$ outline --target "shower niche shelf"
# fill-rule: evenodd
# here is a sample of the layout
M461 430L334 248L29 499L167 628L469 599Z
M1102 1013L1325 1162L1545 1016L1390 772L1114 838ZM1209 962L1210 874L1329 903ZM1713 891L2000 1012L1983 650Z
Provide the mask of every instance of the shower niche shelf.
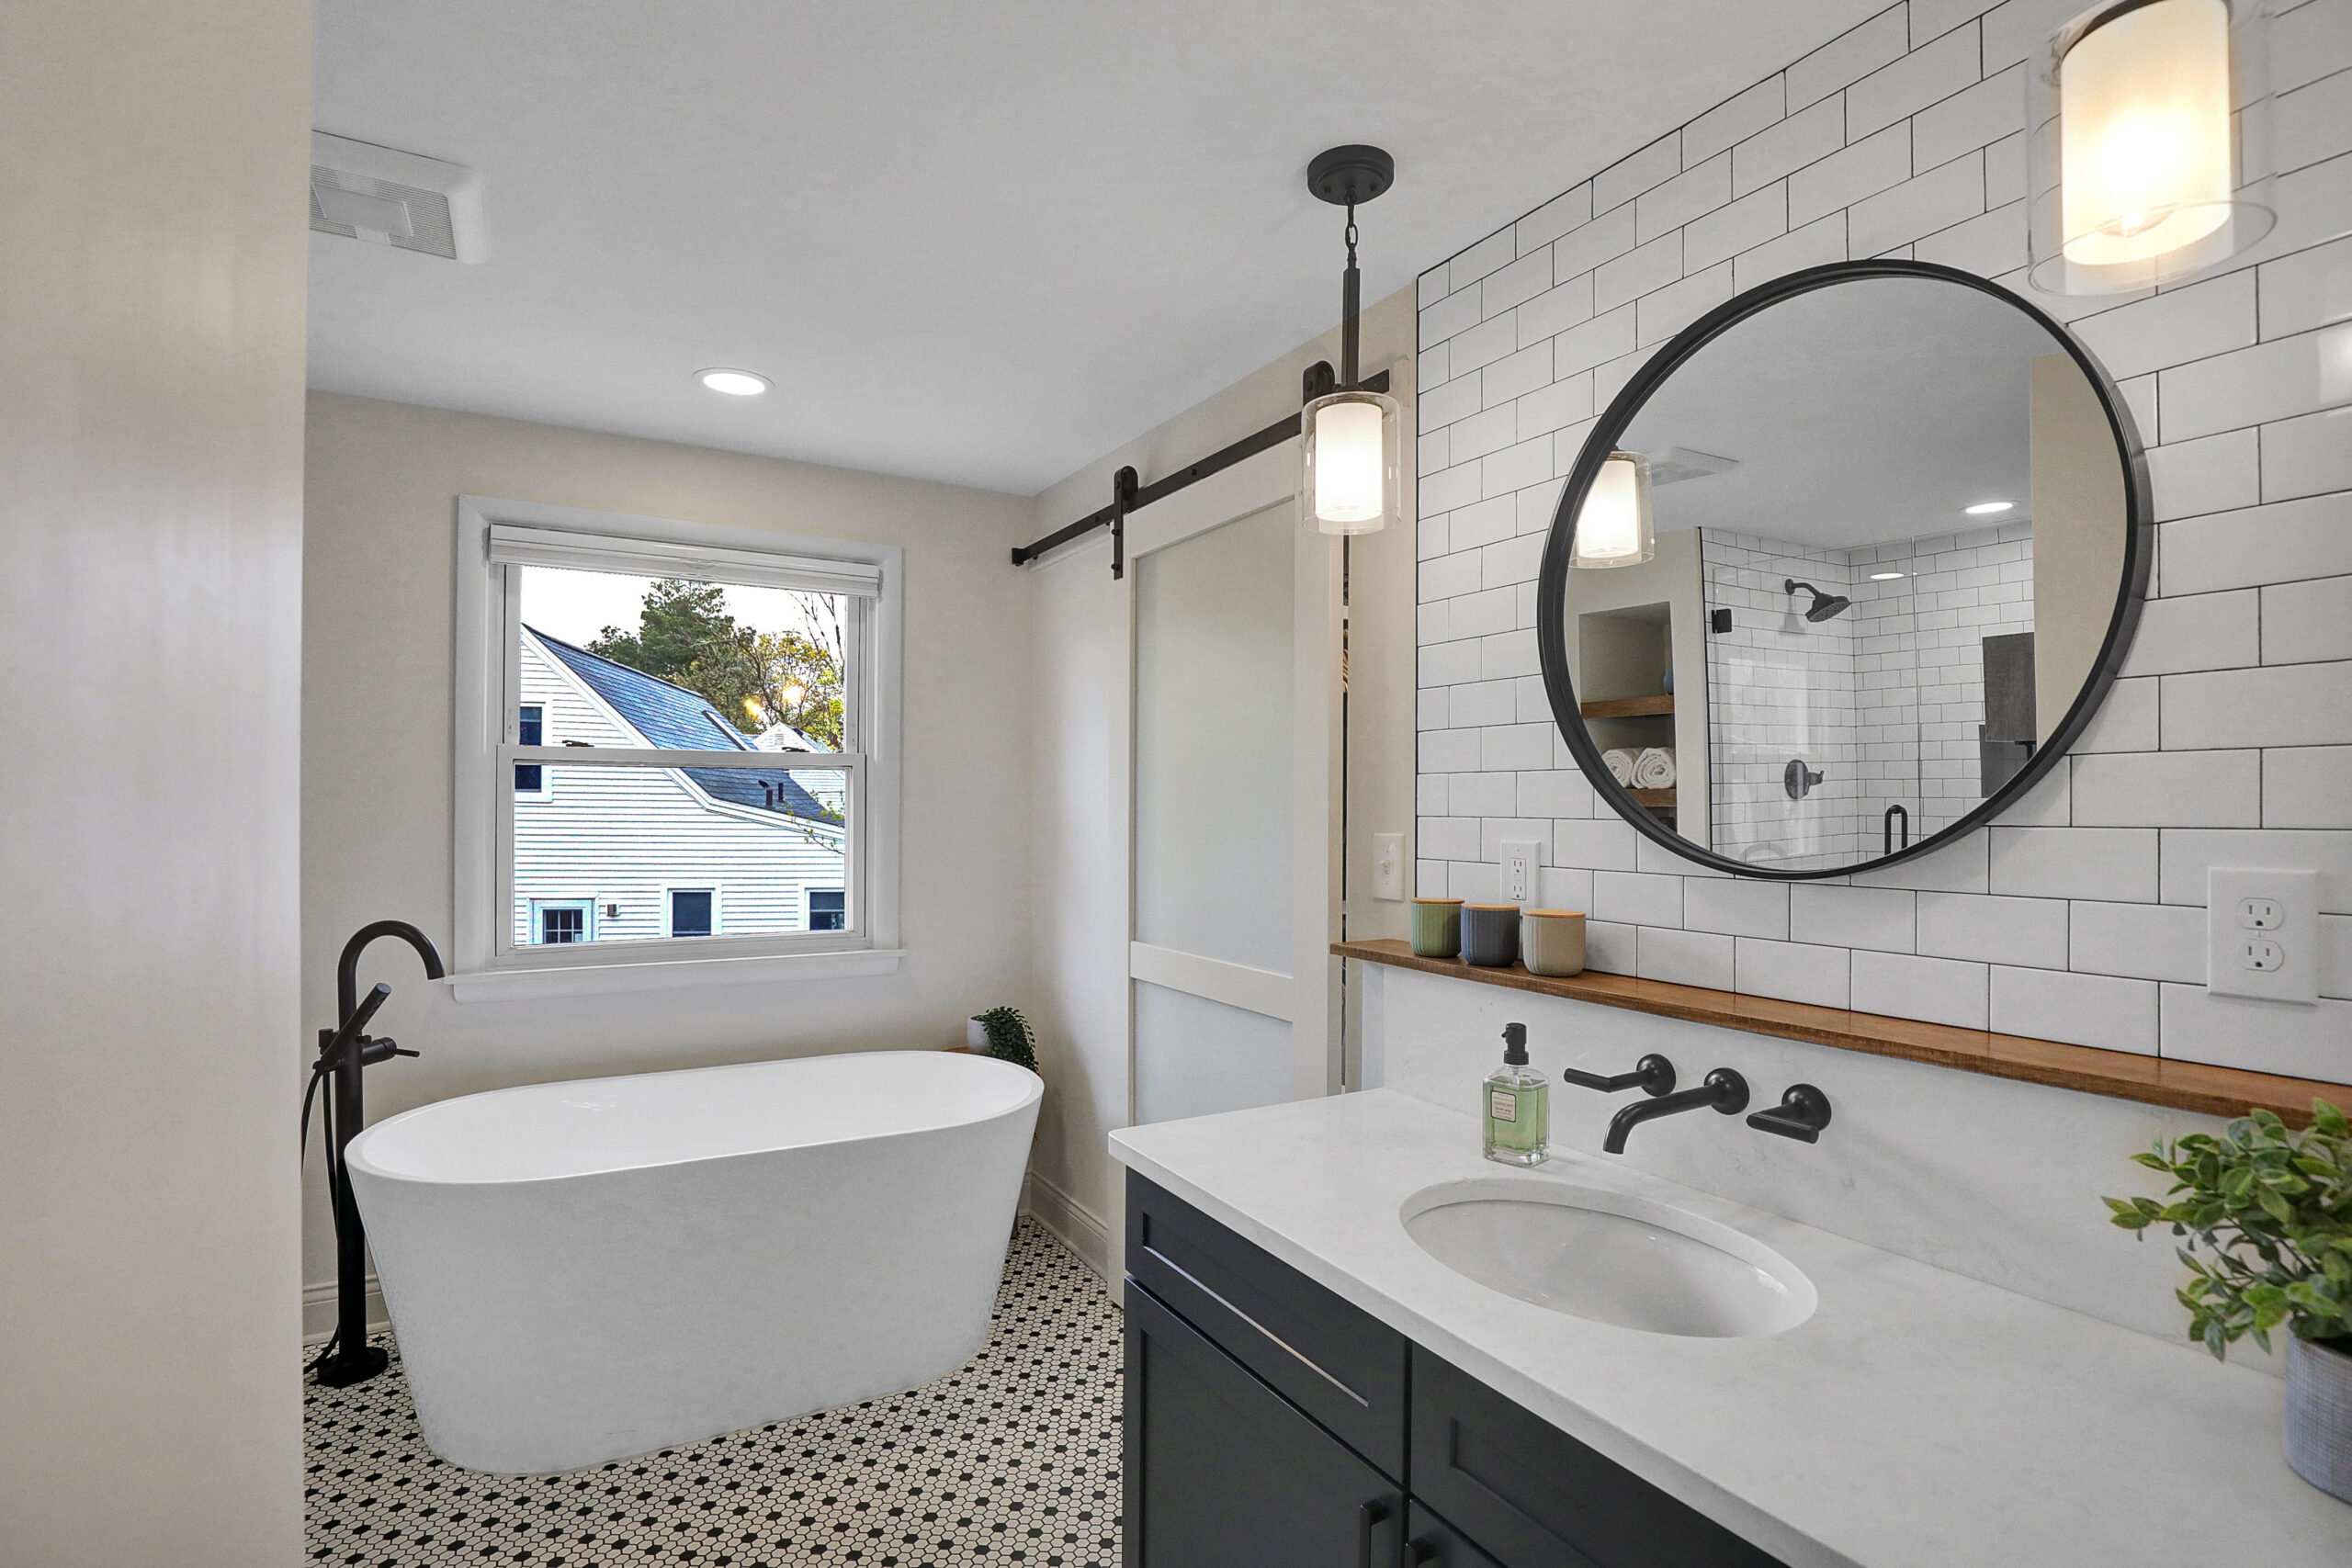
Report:
M1676 700L1671 694L1653 694L1640 695L1587 701L1580 704L1580 714L1589 718L1617 718L1674 716Z

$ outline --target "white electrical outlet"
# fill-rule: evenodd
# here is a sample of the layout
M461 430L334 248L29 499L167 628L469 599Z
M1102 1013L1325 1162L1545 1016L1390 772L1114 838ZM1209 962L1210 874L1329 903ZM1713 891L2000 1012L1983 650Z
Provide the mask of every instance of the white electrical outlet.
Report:
M1525 906L1535 898L1540 844L1533 840L1503 840L1500 844L1501 901Z
M1404 836L1400 831L1373 834L1373 897L1376 899L1400 901L1405 898Z
M2208 991L2212 994L2315 1005L2320 953L2316 875L2312 870L2210 869L2208 904Z

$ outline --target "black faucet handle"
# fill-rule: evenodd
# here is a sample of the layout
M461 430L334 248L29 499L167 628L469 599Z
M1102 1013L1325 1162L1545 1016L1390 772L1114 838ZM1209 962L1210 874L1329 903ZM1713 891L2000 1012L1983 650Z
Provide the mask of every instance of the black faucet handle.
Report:
M1672 1092L1676 1082L1676 1072L1669 1060L1657 1053L1642 1055L1633 1072L1611 1075L1600 1075L1574 1069L1562 1069L1561 1077L1568 1083L1611 1093L1638 1086L1649 1096L1659 1097Z
M357 1042L360 1062L363 1066L375 1065L396 1056L416 1057L421 1054L414 1050L399 1046L395 1041L388 1037L375 1038L362 1036Z
M1832 1118L1832 1107L1826 1095L1815 1086L1800 1082L1786 1090L1779 1105L1752 1113L1746 1119L1749 1127L1813 1145Z

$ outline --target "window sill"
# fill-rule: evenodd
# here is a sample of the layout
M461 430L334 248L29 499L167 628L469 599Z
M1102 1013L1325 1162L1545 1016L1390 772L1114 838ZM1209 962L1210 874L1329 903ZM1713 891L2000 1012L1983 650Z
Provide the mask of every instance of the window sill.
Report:
M601 994L872 976L896 972L903 955L902 950L858 950L851 951L480 971L450 976L443 982L457 1003L529 1000Z

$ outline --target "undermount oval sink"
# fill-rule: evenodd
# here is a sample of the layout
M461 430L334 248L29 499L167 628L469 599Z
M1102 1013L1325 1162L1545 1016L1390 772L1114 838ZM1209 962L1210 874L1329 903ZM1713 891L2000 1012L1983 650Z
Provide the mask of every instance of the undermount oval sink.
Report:
M1490 1178L1445 1183L1419 1191L1403 1204L1400 1216L1410 1237L1435 1258L1479 1284L1566 1314L1653 1333L1687 1337L1728 1337L1775 1334L1804 1322L1817 1306L1817 1292L1805 1275L1779 1253L1730 1226L1646 1199L1559 1182Z

